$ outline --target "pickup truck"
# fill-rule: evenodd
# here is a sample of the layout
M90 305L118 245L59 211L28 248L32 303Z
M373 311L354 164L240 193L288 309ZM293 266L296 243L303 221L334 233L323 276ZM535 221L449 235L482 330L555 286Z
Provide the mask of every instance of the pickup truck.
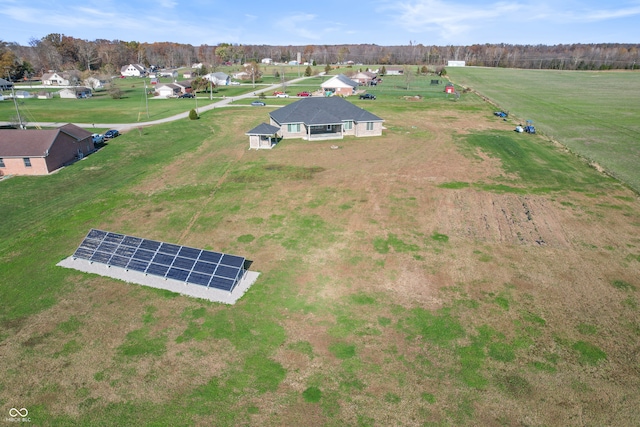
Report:
M376 98L376 96L372 94L366 93L365 94L361 94L359 97L359 99L368 99L375 100Z

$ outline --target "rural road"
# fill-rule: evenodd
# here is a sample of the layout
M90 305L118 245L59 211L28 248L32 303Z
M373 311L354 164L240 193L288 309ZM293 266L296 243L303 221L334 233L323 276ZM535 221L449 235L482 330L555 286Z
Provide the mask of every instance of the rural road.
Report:
M89 131L93 128L117 129L121 133L126 132L132 129L160 124L178 120L188 118L189 110L173 116L151 121L130 123L72 123ZM201 107L197 109L199 114L205 111L227 106L233 102L241 99L252 98L258 94L273 91L281 87L282 83L279 83L262 88L253 90L249 93L223 99L217 102ZM69 122L29 122L27 126L34 127L61 127ZM309 77L301 77L286 82L287 85L298 83ZM11 122L0 122L0 125L11 125Z

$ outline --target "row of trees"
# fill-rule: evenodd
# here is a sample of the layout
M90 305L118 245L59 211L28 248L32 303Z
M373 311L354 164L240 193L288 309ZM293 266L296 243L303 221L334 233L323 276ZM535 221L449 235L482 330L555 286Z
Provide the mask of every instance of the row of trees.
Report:
M575 70L634 69L640 66L639 44L601 44L535 45L483 44L467 46L431 46L411 43L400 46L382 46L371 44L284 46L223 44L215 46L204 45L196 46L169 42L147 43L101 39L90 41L54 33L39 39L32 39L28 46L0 41L0 72L14 80L41 74L50 70L64 71L73 69L90 72L99 71L105 74L117 74L121 66L131 63L160 66L169 68L190 65L194 63L205 63L213 70L224 63L241 64L268 58L276 62L289 62L301 55L303 61L325 64L350 62L365 64L400 65L411 64L440 66L451 60L463 60L469 65L496 67L556 69Z

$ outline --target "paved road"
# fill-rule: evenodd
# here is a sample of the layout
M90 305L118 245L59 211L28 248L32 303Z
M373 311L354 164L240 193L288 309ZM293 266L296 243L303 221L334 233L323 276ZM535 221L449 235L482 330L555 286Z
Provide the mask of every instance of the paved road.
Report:
M188 118L189 111L187 111L176 115L152 121L129 123L72 123L78 126L90 130L93 128L101 128L116 129L120 132L126 132L132 129L154 125ZM271 92L276 90L282 86L280 83L262 88L258 88L248 93L228 98L225 98L217 102L198 108L198 113L221 107L226 107L231 103L240 99L253 98L260 93ZM30 127L40 126L38 127L59 127L69 122L29 122L26 124ZM309 78L307 77L302 77L285 82L287 85L294 84ZM0 122L0 125L10 125L13 123L7 122Z

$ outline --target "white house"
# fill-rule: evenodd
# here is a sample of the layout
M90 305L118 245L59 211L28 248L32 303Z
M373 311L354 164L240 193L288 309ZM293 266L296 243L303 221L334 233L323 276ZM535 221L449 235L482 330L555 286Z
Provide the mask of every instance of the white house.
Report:
M320 84L322 89L327 95L334 95L349 96L354 94L359 84L353 80L343 74L339 74Z
M222 72L217 72L213 73L210 73L203 76L203 78L208 80L212 82L217 86L222 86L229 85L231 80L230 76Z
M60 90L59 94L61 98L73 99L88 98L92 96L92 92L90 88L86 87L78 86L76 87L67 88Z
M128 64L130 65L126 65L121 68L121 75L127 77L141 77L146 75L147 73L146 69L142 65L138 64Z
M42 79L42 84L49 86L67 86L70 84L69 80L62 75L55 72L51 72L43 74Z
M262 60L261 58L261 63L264 64L271 64L273 62L271 58L263 58Z
M100 89L104 89L104 81L102 81L95 77L88 77L88 78L84 80L83 84L88 87L94 90Z
M466 66L466 62L464 61L452 60L448 60L447 66L452 67L464 67Z
M156 87L156 92L158 96L165 97L176 97L180 95L183 91L183 87L176 84L170 83L168 84L161 84Z

